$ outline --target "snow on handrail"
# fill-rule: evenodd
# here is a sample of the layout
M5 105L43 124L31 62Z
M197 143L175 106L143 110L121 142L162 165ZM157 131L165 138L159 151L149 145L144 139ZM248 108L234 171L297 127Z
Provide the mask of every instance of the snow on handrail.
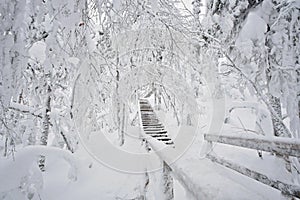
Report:
M262 183L279 190L285 195L289 195L294 196L300 198L300 187L297 185L293 185L282 182L278 180L275 180L255 171L240 165L232 162L220 157L215 156L211 154L207 154L207 158L211 160L213 162L220 164L237 172L251 178L256 180Z
M252 137L240 137L232 136L218 135L204 134L204 139L207 141L211 142L215 142L232 145L251 149L260 150L268 152L276 153L276 154L300 157L300 141L299 139L289 138L270 138L268 139L264 137L258 137L260 136Z

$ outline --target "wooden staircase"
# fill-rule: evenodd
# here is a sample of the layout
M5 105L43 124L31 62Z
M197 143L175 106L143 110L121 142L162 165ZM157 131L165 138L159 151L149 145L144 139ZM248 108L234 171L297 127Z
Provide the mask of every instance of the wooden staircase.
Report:
M174 146L174 142L172 140L168 135L163 125L159 120L156 115L148 100L144 99L140 99L139 101L142 127L146 135L148 135L166 144L166 145L170 145Z

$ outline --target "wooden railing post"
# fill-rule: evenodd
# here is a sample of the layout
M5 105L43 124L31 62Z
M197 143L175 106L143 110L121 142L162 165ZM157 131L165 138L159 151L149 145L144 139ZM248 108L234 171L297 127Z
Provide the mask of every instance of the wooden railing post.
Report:
M173 200L174 198L174 187L173 178L171 174L172 170L164 160L163 163L163 191L165 195L165 200Z

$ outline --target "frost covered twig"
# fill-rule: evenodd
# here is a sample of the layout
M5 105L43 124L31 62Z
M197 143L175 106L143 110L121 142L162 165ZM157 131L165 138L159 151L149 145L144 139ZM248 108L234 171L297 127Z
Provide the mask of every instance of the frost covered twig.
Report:
M240 75L246 80L247 80L255 91L258 96L265 104L272 115L273 116L279 121L284 128L284 133L285 131L286 136L290 137L294 136L293 135L286 126L280 117L279 117L270 104L270 100L266 96L261 93L261 89L260 91L257 86L242 70L236 66L234 62L230 57L228 54L223 51L222 53L228 60L231 64L231 68L232 67L239 72Z

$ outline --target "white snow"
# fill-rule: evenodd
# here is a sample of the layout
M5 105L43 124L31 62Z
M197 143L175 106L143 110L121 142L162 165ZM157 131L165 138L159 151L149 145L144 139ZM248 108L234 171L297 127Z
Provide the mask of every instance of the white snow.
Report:
M69 62L75 65L75 66L78 65L79 61L80 63L80 59L76 57L70 57L68 58L68 62Z
M220 143L210 143L204 140L203 134L231 136L300 145L299 139L274 137L274 133L268 101L262 103L261 97L265 95L268 100L270 94L281 99L283 121L294 135L299 137L298 79L299 48L296 42L299 35L299 0L275 1L280 4L275 8L273 0L265 0L249 12L244 21L242 12L250 6L251 1L221 0L200 1L205 5L211 5L212 9L222 9L213 11L206 7L192 7L201 2L192 0L172 1L123 1L119 0L105 1L82 1L64 0L40 1L14 1L4 0L0 7L1 26L0 31L0 131L0 200L23 199L39 200L92 199L123 200L136 199L159 200L164 199L164 173L162 168L164 160L171 167L174 180L174 200L207 199L287 199L280 191L211 161L206 157L207 153L263 174L272 179L299 187L300 159L290 156L291 172L287 170L287 162L278 155ZM146 95L156 114L174 145L168 145L146 134L141 126L138 99ZM46 157L45 171L41 172L37 164L42 155ZM42 134L47 136L47 146L29 145L38 144ZM50 110L45 110L46 94L50 97ZM191 16L192 11L199 10L204 11L198 16ZM239 33L232 33L234 28L238 29ZM258 89L250 85L252 80ZM70 146L74 153L65 149ZM47 119L49 114L50 124Z
M32 146L20 149L16 155L15 160L1 158L0 173L0 196L5 197L18 198L14 195L18 195L18 188L25 176L31 178L29 183L36 191L34 199L38 199L37 195L39 195L41 199L92 199L116 199L117 197L124 198L135 198L139 191L135 189L139 186L142 175L137 175L121 173L106 167L95 161L84 149L80 148L74 155L64 150L47 147ZM40 172L37 166L37 160L40 153L47 156L46 166L47 165L45 173ZM35 173L35 177L32 177L31 173ZM33 182L32 178L34 178L38 181Z
M37 42L35 42L29 50L29 55L34 59L35 59L42 64L43 64L46 58L46 46L47 46L45 42L39 41Z
M242 28L237 39L235 43L236 43L237 48L249 59L251 58L253 49L255 45L259 44L264 43L265 34L267 30L267 25L265 21L257 14L259 10L258 11L250 12L243 27Z

